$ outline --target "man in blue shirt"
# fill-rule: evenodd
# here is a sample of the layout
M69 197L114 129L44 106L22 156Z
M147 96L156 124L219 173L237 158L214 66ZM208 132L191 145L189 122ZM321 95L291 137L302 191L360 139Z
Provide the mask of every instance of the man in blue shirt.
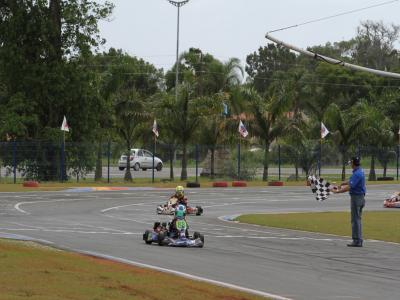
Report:
M350 162L353 170L353 172L348 182L344 182L338 187L334 188L333 193L343 193L349 191L351 199L351 216L352 236L353 242L346 246L353 247L362 247L363 243L362 234L362 225L361 221L362 211L365 205L365 195L366 191L364 170L360 166L360 157L353 157Z

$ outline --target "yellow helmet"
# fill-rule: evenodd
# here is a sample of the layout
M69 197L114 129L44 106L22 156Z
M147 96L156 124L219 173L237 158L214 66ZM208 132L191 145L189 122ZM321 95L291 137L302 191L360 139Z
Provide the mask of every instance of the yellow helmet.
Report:
M177 186L175 192L176 190L176 194L179 195L183 195L184 194L184 190L183 186Z

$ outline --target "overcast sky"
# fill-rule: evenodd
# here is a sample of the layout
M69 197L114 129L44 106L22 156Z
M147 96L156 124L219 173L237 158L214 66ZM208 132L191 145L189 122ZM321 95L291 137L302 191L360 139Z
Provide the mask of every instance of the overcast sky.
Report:
M265 33L272 30L301 23L308 21L386 2L390 0L234 0L233 0L190 0L190 2L181 8L180 23L180 52L187 50L191 47L200 48L203 52L207 52L224 61L232 57L239 58L244 65L246 56L267 44ZM142 58L160 68L168 69L175 63L177 9L165 0L111 0L115 5L115 10L109 21L100 23L101 35L108 41L102 50L106 50L111 47L120 48L130 54ZM393 3L286 30L274 33L273 36L285 42L304 48L311 46L349 39L355 36L357 27L361 21L369 20L382 21L388 24L394 23L400 25L400 0Z

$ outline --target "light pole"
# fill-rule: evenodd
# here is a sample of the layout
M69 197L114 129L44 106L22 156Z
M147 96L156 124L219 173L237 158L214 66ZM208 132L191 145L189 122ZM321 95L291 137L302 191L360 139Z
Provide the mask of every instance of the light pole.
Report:
M177 19L177 37L176 58L176 68L175 89L175 98L176 104L178 101L178 96L179 76L179 60L178 62L179 56L179 39L180 11L180 7L181 7L189 2L189 0L177 1L168 0L169 3L177 7L178 8ZM172 181L174 177L173 170L173 157L172 148L171 148L170 169L170 178Z
M189 2L189 0L180 1L176 1L168 0L169 3L177 7L178 8L177 19L177 38L176 57L176 76L175 89L175 93L176 103L178 99L178 94L179 76L179 61L178 63L179 55L179 39L180 11L180 7L181 7Z

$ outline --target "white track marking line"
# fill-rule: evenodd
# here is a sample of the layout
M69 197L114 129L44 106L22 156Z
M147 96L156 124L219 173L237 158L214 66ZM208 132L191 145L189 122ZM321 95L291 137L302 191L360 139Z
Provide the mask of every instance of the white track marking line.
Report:
M342 239L324 238L320 238L300 237L288 237L268 236L256 236L236 235L212 235L213 237L220 238L238 238L257 239L261 239L259 240L266 239L286 240L305 240L320 241L331 242L338 241L342 242L343 241L347 241L347 239Z
M111 210L119 210L117 209L133 206L149 206L149 204L156 204L160 202L144 202L142 203L138 203L125 205L117 206L112 207L101 210L101 213L104 213Z
M261 199L256 198L256 199L253 200L260 200L258 201L252 201L234 202L228 202L211 205L207 205L202 207L205 208L218 207L225 206L233 205L250 204L264 204L270 202L292 202L291 200L283 199L282 200L276 199L271 200Z
M36 201L20 202L14 205L14 209L24 214L30 215L28 214L31 214L20 208L21 205L29 204L46 203L62 202L77 201L88 201L88 199L58 199L56 200L44 200Z
M190 222L190 224L195 224L205 226L218 227L226 229L230 229L237 230L244 232L255 232L267 234L274 234L286 236L282 233L277 233L269 231L263 230L250 229L246 229L238 227L232 226L222 225L216 224L212 224L200 222ZM227 221L226 221L224 222L229 222ZM222 218L221 216L220 218Z
M99 228L105 230L113 231L122 233L126 232L126 231L110 228L101 226L97 226L81 223L74 223L77 225L89 227L94 228Z
M20 206L27 204L48 203L61 202L84 201L93 200L91 199L83 199L77 198L79 199L74 198L76 199L66 199L48 200L30 201L24 202L20 202L14 205L14 209L24 214L25 214L29 215L30 213L20 208ZM123 207L134 206L150 206L150 204L156 204L160 202L143 202L145 203L132 204L108 208L101 211L102 213L107 211L109 210L118 209Z
M116 231L112 229L109 229L113 231L91 231L85 230L82 228L73 228L67 227L68 225L64 227L60 226L49 227L37 226L30 225L14 222L10 222L10 224L14 224L26 228L17 229L21 231L24 230L32 231L53 232L66 232L70 233L91 234L101 234L122 235L139 235L143 233L137 233L125 231L114 232ZM99 227L94 227L97 228L101 228Z
M292 300L292 299L277 295L265 292L244 287L237 285L219 281L206 278L174 270L147 264L142 263L113 256L103 254L95 252L82 250L73 250L81 253L106 259L140 267L177 275L188 279L200 281L224 287L241 291L261 296L270 298L276 300Z
M155 223L153 222L147 222L135 219L125 218L123 218L107 214L102 214L102 216L115 219L122 221L131 221L136 223L150 225Z
M35 238L22 235L14 234L6 232L0 232L0 237L9 238L7 239L21 240L37 242L42 243L49 245L53 245L54 243L50 241L41 239L37 239Z
M97 234L118 235L141 235L144 233L142 232L125 232L121 233L117 232L97 231L91 231L73 230L63 229L65 230L57 229L34 228L19 228L21 229L13 228L0 228L0 230L15 231L27 231L48 232L70 233L85 234Z
M322 233L307 231L295 229L281 228L276 228L276 229L285 231L290 232L296 232L304 234L319 235L331 236L335 238L331 240L343 241L347 241L352 238L350 237L340 236L338 235L326 233ZM237 224L244 224L250 226L261 228L265 227L269 228L267 226L263 226L261 225L244 223L236 222L225 219L226 216L222 216L217 219L219 219L227 223L231 223L233 222ZM366 241L371 242L382 243L395 245L399 246L400 244L400 243L390 242L378 240L369 239ZM316 238L304 237L312 240ZM295 212L281 212L284 213L297 213ZM284 234L282 234L282 236L287 236ZM241 215L236 215L239 216ZM254 230L249 230L252 231Z

